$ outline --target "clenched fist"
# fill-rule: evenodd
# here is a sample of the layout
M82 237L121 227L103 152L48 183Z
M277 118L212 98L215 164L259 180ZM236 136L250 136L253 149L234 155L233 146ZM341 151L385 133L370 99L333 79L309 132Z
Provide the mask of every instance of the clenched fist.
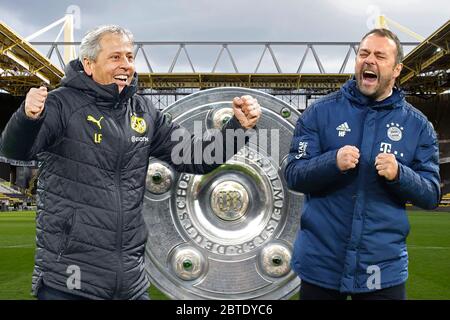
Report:
M355 168L359 161L360 153L359 154L359 149L353 146L347 145L338 150L337 155L337 164L338 168L342 171L344 171Z
M245 95L240 98L236 96L233 100L233 108L234 114L240 123L245 129L249 129L254 127L258 121L261 115L261 109L256 99L248 95Z
M31 88L26 96L25 103L25 112L26 116L32 119L36 119L40 116L44 109L44 105L48 94L46 87L42 86L39 88Z
M379 153L375 160L375 165L377 172L378 170L378 175L379 175L386 178L387 180L391 181L397 178L398 172L398 163L396 159L395 155L387 153Z

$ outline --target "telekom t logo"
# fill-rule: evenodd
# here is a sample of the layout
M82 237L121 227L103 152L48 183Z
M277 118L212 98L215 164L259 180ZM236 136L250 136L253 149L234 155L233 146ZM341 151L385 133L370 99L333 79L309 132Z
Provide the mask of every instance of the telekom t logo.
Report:
M392 145L388 143L382 142L380 146L380 151L384 153L391 153Z

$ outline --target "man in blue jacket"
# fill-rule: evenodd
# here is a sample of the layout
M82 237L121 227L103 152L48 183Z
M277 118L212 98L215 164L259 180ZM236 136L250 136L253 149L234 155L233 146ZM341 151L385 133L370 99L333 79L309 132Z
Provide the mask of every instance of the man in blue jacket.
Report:
M437 137L432 126L423 114L406 102L403 94L394 84L401 71L403 54L401 45L396 35L386 29L374 29L363 37L357 53L354 78L346 82L340 90L317 101L303 113L296 126L285 174L289 189L305 193L305 203L301 218L301 226L296 238L292 260L292 266L302 280L300 299L346 299L350 294L353 299L406 299L405 285L408 275L408 258L406 241L410 226L404 204L408 201L424 209L433 209L439 204L440 192Z
M37 158L40 163L37 190L36 251L32 285L32 292L40 299L148 299L147 292L149 285L144 266L144 257L147 229L141 214L149 156L156 157L169 163L177 171L201 174L209 172L216 168L243 145L245 139L237 139L233 134L235 129L249 129L254 127L261 114L259 103L250 96L236 97L232 104L234 115L222 128L222 140L184 139L180 142L172 136L191 136L188 131L175 123L171 123L147 100L136 94L138 82L134 64L133 35L119 26L101 26L90 32L84 37L80 46L80 59L68 63L60 88L48 93L45 87L31 89L22 105L12 117L2 135L0 149L9 158L24 160ZM194 150L203 149L213 143L216 151L222 149L224 158L213 163L205 159L200 163L194 160ZM186 155L194 161L172 161L172 149L179 143L183 143L183 149L193 153ZM227 150L228 145L234 145L233 150Z

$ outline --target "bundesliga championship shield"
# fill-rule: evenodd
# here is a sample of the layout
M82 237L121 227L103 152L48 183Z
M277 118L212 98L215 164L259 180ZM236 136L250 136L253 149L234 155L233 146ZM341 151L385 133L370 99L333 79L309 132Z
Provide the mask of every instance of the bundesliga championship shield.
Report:
M225 163L212 172L204 175L197 175L175 172L171 166L157 159L151 158L147 176L143 210L144 218L149 230L149 236L146 247L146 269L153 284L172 299L286 299L296 293L301 281L291 269L290 264L294 239L299 226L303 195L287 189L283 174L294 129L299 113L288 104L268 94L255 90L239 88L217 88L198 92L181 99L164 110L167 118L178 123L193 133L195 125L202 124L202 130L219 129L233 115L232 99L237 96L250 95L257 99L263 111L254 138Z

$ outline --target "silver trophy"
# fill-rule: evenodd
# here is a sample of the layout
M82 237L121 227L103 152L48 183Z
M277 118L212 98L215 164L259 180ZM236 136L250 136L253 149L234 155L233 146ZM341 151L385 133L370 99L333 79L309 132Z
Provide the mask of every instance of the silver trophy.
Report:
M287 299L298 291L300 281L290 266L293 242L300 223L300 213L303 202L303 195L287 189L283 174L295 125L300 113L286 103L268 94L255 90L240 88L217 88L198 92L181 99L164 110L168 118L194 133L194 122L202 123L203 130L219 128L233 115L231 101L235 96L250 95L257 99L262 108L262 115L256 130L257 140L253 139L235 155L214 171L205 175L195 175L175 172L169 165L155 158L151 158L146 181L146 190L143 209L144 218L149 230L149 236L146 248L146 268L152 283L172 299Z

